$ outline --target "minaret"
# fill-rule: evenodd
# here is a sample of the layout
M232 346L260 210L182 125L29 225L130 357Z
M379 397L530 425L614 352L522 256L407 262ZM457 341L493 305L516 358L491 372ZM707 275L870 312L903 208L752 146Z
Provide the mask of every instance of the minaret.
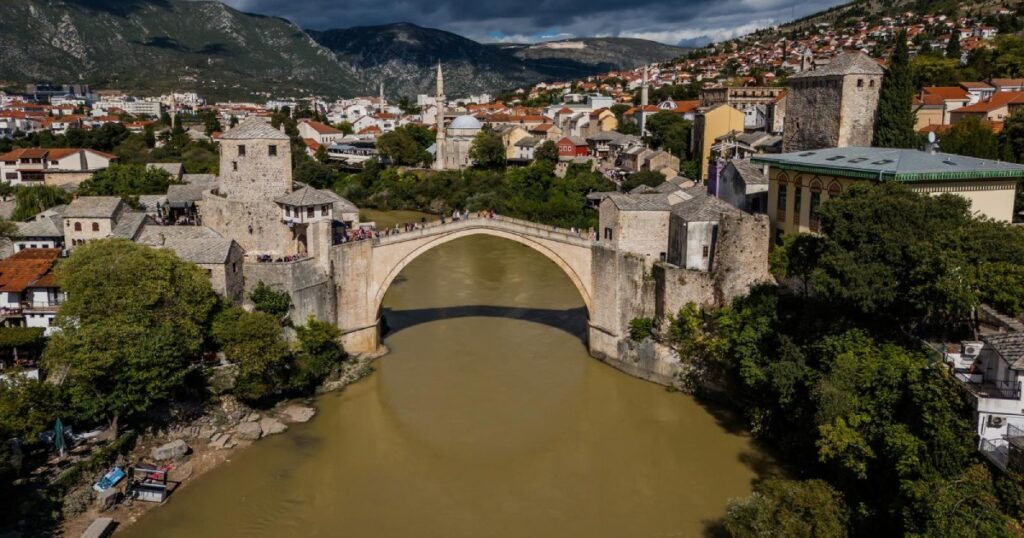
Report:
M171 121L170 127L172 130L175 128L177 111L177 103L175 94L172 91L171 96L171 105L169 114Z
M441 63L439 62L437 67L436 84L436 116L435 120L436 128L436 152L433 167L436 171L445 169L444 163L445 135L444 117L445 111L445 99Z
M641 91L641 136L646 135L646 113L645 108L648 104L648 81L649 77L647 64L645 64L643 68Z
M379 86L379 102L380 112L384 112L386 107L386 103L385 99L383 82L381 82Z

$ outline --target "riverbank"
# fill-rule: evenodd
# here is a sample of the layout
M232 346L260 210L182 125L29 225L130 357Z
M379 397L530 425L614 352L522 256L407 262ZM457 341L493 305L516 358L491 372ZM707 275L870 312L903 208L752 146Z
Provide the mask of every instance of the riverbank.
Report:
M232 459L240 451L267 437L286 432L291 425L308 422L317 412L314 401L293 399L280 402L271 409L261 411L250 408L229 396L217 398L209 403L201 416L161 431L141 435L130 453L115 463L123 468L134 463L155 463L157 467L169 466L168 479L172 486L168 500L202 476ZM123 480L117 487L116 503L106 506L92 494L91 484L84 484L68 493L68 497L77 496L88 502L88 509L63 521L59 529L60 535L77 537L81 535L97 517L110 517L117 523L117 530L124 530L148 512L165 504L131 500L124 497L127 480ZM355 356L345 363L338 376L325 382L317 394L341 391L372 372L371 362L386 353L384 349L378 353Z

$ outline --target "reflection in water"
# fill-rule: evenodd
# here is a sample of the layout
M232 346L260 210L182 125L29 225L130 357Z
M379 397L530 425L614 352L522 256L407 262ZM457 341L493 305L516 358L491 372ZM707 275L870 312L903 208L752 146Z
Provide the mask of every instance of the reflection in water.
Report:
M573 285L557 266L520 244L479 235L442 245L411 263L386 296L384 313L391 329L385 340L393 352L376 363L376 373L340 394L325 395L318 403L321 412L314 420L239 453L232 462L194 483L124 533L133 537L173 536L192 538L220 536L491 537L554 536L634 537L699 536L709 521L721 516L728 498L747 494L765 460L748 440L690 398L626 376L587 356L584 340L586 312Z

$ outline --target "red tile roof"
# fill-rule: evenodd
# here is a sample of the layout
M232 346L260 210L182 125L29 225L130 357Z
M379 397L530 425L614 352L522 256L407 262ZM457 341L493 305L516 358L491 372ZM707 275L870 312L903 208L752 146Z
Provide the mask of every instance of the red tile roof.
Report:
M43 280L52 270L60 254L61 249L24 249L10 257L0 261L0 292L22 292L33 285L52 285L52 279Z
M967 100L970 98L967 91L965 89L958 86L950 86L936 87L925 87L922 91L924 95L931 95L938 96L946 100Z

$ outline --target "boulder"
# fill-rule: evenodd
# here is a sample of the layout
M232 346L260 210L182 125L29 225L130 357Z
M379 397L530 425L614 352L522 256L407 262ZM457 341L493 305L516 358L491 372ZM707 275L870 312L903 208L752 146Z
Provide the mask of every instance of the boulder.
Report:
M106 511L111 509L116 505L119 500L120 492L117 488L109 488L96 494L96 502L97 506L100 511Z
M260 420L259 424L262 431L262 435L265 436L281 433L287 430L287 426L278 419L270 417L267 417Z
M210 446L215 449L221 449L228 448L228 444L232 442L231 439L231 435L225 433L223 434L218 434L210 441Z
M234 430L234 437L241 440L256 440L260 438L262 433L261 427L258 422L243 422L236 426Z
M179 439L154 448L151 452L151 457L155 460L160 461L178 458L183 456L188 453L189 447L184 440Z
M253 412L246 416L244 420L246 422L255 422L259 421L261 417L258 413Z
M282 418L289 422L296 423L303 423L309 421L316 413L316 409L311 407L293 404L286 407L281 413Z

